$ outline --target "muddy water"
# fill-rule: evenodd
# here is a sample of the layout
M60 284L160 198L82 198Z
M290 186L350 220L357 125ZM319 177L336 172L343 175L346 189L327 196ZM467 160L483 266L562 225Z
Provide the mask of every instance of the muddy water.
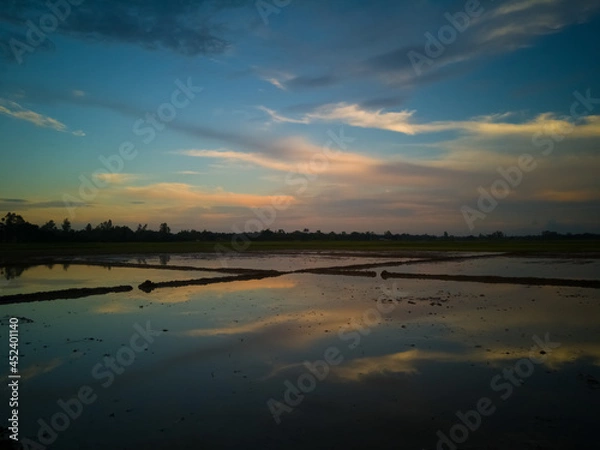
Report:
M371 278L299 273L257 280L156 290L147 294L135 288L132 292L65 300L0 306L0 316L24 317L20 325L20 435L35 441L56 439L48 448L66 449L145 448L340 448L383 448L434 449L442 439L441 448L560 449L595 446L597 419L600 415L600 291L593 289ZM28 290L34 285L60 290L90 281L95 285L132 284L148 278L154 281L219 275L129 268L106 268L74 265L65 270L60 266L31 268L5 284L3 292ZM68 401L87 385L94 400L74 411L65 430L39 434L40 421L61 426L59 400ZM556 277L558 264L545 262L535 266L535 276ZM514 276L499 261L493 275ZM7 342L8 326L3 318L0 339ZM453 262L436 265L442 272L452 270ZM472 430L463 425L456 412L465 414ZM120 355L113 367L104 358ZM469 413L480 405L486 414ZM7 364L0 371L6 380Z

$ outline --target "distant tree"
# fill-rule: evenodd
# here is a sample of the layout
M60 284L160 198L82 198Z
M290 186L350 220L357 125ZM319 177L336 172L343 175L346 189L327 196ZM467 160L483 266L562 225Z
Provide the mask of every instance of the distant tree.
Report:
M44 224L40 229L44 231L50 232L54 232L57 231L56 223L52 220L50 220Z
M58 231L56 224L53 220L50 220L40 227L40 234L39 238L43 241L51 241L55 240L57 235Z
M93 228L92 227L91 223L88 223L85 228L85 232L89 234L92 233Z
M110 220L100 223L97 228L98 229L105 232L110 231L114 228L113 227L112 220L108 219Z
M559 237L559 233L547 230L546 230L542 232L541 235L544 239L551 239Z
M0 219L0 234L2 241L11 242L29 242L41 239L40 236L39 226L30 223L25 221L22 216L11 212L8 212L4 218Z
M65 218L61 226L62 230L64 233L68 233L71 231L72 227L71 228L71 223L68 218Z
M166 223L161 223L159 229L159 233L163 235L167 235L170 234L170 229L167 223L165 222Z
M5 217L0 220L7 226L15 226L22 225L26 223L22 216L18 215L14 213L8 212Z

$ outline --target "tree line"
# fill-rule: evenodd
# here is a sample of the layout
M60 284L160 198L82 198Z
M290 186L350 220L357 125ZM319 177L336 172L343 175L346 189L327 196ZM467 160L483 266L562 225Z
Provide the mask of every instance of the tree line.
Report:
M127 226L114 225L111 219L94 226L88 223L83 229L74 230L67 217L58 226L52 219L41 226L27 222L21 215L9 212L0 221L0 242L11 243L42 242L137 242L184 241L230 241L237 233L189 230L182 230L174 234L166 222L160 224L158 230L149 230L147 224L139 224L135 230ZM599 239L600 235L588 233L580 234L562 234L550 231L544 231L539 235L508 237L501 230L494 233L455 237L445 232L440 236L425 234L393 233L389 230L384 233L366 232L333 232L324 233L320 230L312 231L305 228L288 233L282 229L276 230L267 229L246 235L257 241L299 241L320 240L361 241L384 240L419 241L450 240L494 240L527 238L534 240L545 239Z

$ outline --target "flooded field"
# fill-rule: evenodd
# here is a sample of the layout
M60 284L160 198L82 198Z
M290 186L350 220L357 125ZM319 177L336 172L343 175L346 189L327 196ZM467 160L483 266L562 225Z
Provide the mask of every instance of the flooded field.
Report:
M393 273L521 277L600 281L598 258L517 258L504 255L432 254L391 255L327 254L310 253L230 257L225 264L213 255L173 255L169 257L81 259L51 266L3 267L0 295L1 340L8 343L9 317L19 317L19 432L31 448L81 449L181 449L194 448L351 449L356 448L459 449L565 449L594 447L600 407L600 289L510 282L500 284L451 280L381 278L382 270ZM71 299L20 303L7 296L73 288L130 285L131 291ZM227 282L161 287L160 282L224 278ZM158 284L148 293L137 288L146 279ZM5 381L10 373L7 363L0 370ZM5 344L0 355L5 362L9 354ZM5 399L11 393L4 383Z

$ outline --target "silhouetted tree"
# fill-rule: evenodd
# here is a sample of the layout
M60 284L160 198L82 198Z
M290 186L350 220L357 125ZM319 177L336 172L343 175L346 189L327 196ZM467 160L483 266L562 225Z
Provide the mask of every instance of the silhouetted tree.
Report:
M159 233L163 235L166 235L170 234L170 229L167 223L161 223L159 229Z
M65 218L61 226L62 230L64 233L68 233L71 231L72 227L71 228L71 223L68 218Z
M40 227L40 229L49 232L53 232L57 231L57 228L55 223L54 220L49 220L49 221L44 224L44 225Z
M11 212L8 212L4 218L0 219L1 228L0 235L4 242L29 242L38 240L40 237L39 226L31 224L25 221L22 216Z

